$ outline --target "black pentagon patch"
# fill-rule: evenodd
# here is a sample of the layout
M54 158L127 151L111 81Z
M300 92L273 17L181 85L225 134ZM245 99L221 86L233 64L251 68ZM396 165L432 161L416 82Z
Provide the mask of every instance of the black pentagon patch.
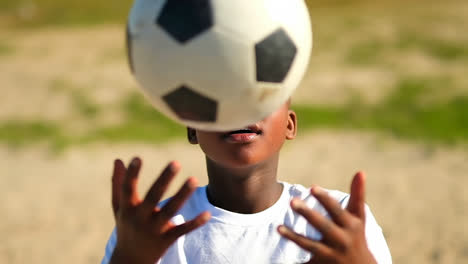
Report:
M156 21L157 24L180 43L185 43L213 26L213 14L210 0L167 0L166 4L164 5L159 16Z
M168 106L174 111L179 118L185 120L189 121L208 122L216 122L217 118L218 105L217 102L194 91L187 86L183 85L176 90L164 96L163 99Z
M266 38L257 44L255 46L257 77L257 81L262 82L280 83L284 81L289 71L297 53L297 48L286 32L280 28L271 34Z
M132 51L132 41L130 32L129 25L127 25L126 34L126 41L127 57L130 69L133 74L134 74L134 69Z

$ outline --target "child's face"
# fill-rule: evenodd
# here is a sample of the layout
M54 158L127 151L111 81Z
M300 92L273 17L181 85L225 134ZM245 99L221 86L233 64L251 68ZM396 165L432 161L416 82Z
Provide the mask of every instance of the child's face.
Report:
M283 144L286 139L294 139L297 125L296 114L291 110L289 110L289 101L279 109L261 121L251 125L241 130L225 132L211 132L196 130L189 128L188 133L189 141L193 144L199 144L206 156L213 161L224 167L238 168L252 166L264 162L279 152Z

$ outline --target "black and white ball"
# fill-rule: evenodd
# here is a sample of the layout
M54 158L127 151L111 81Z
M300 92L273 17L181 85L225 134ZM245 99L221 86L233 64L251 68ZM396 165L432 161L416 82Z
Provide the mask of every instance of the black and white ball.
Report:
M197 129L223 131L237 129L256 122L271 114L290 97L302 78L307 68L312 46L312 33L309 15L304 0L135 0L129 16L127 28L127 43L130 67L140 86L155 108L180 123Z

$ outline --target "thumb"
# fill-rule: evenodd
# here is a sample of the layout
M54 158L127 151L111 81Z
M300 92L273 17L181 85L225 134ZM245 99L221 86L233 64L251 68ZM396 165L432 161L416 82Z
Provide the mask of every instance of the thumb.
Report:
M366 177L363 172L358 172L354 177L351 184L350 197L349 202L346 209L351 213L361 219L365 220L365 185Z
M126 169L124 164L121 160L117 159L114 163L114 168L112 178L112 206L114 214L114 216L116 216L120 206L120 202L122 187L124 177L126 173Z

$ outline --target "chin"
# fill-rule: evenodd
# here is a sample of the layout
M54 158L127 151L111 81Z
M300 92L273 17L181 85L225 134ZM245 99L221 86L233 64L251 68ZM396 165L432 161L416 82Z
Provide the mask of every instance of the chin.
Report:
M228 161L230 162L225 163L225 166L230 168L237 169L241 169L253 167L261 163L257 160L251 159L237 159L233 160Z
M262 155L252 150L243 149L238 151L232 152L221 158L223 159L216 162L224 167L236 169L245 169L257 166L264 163L269 158Z

